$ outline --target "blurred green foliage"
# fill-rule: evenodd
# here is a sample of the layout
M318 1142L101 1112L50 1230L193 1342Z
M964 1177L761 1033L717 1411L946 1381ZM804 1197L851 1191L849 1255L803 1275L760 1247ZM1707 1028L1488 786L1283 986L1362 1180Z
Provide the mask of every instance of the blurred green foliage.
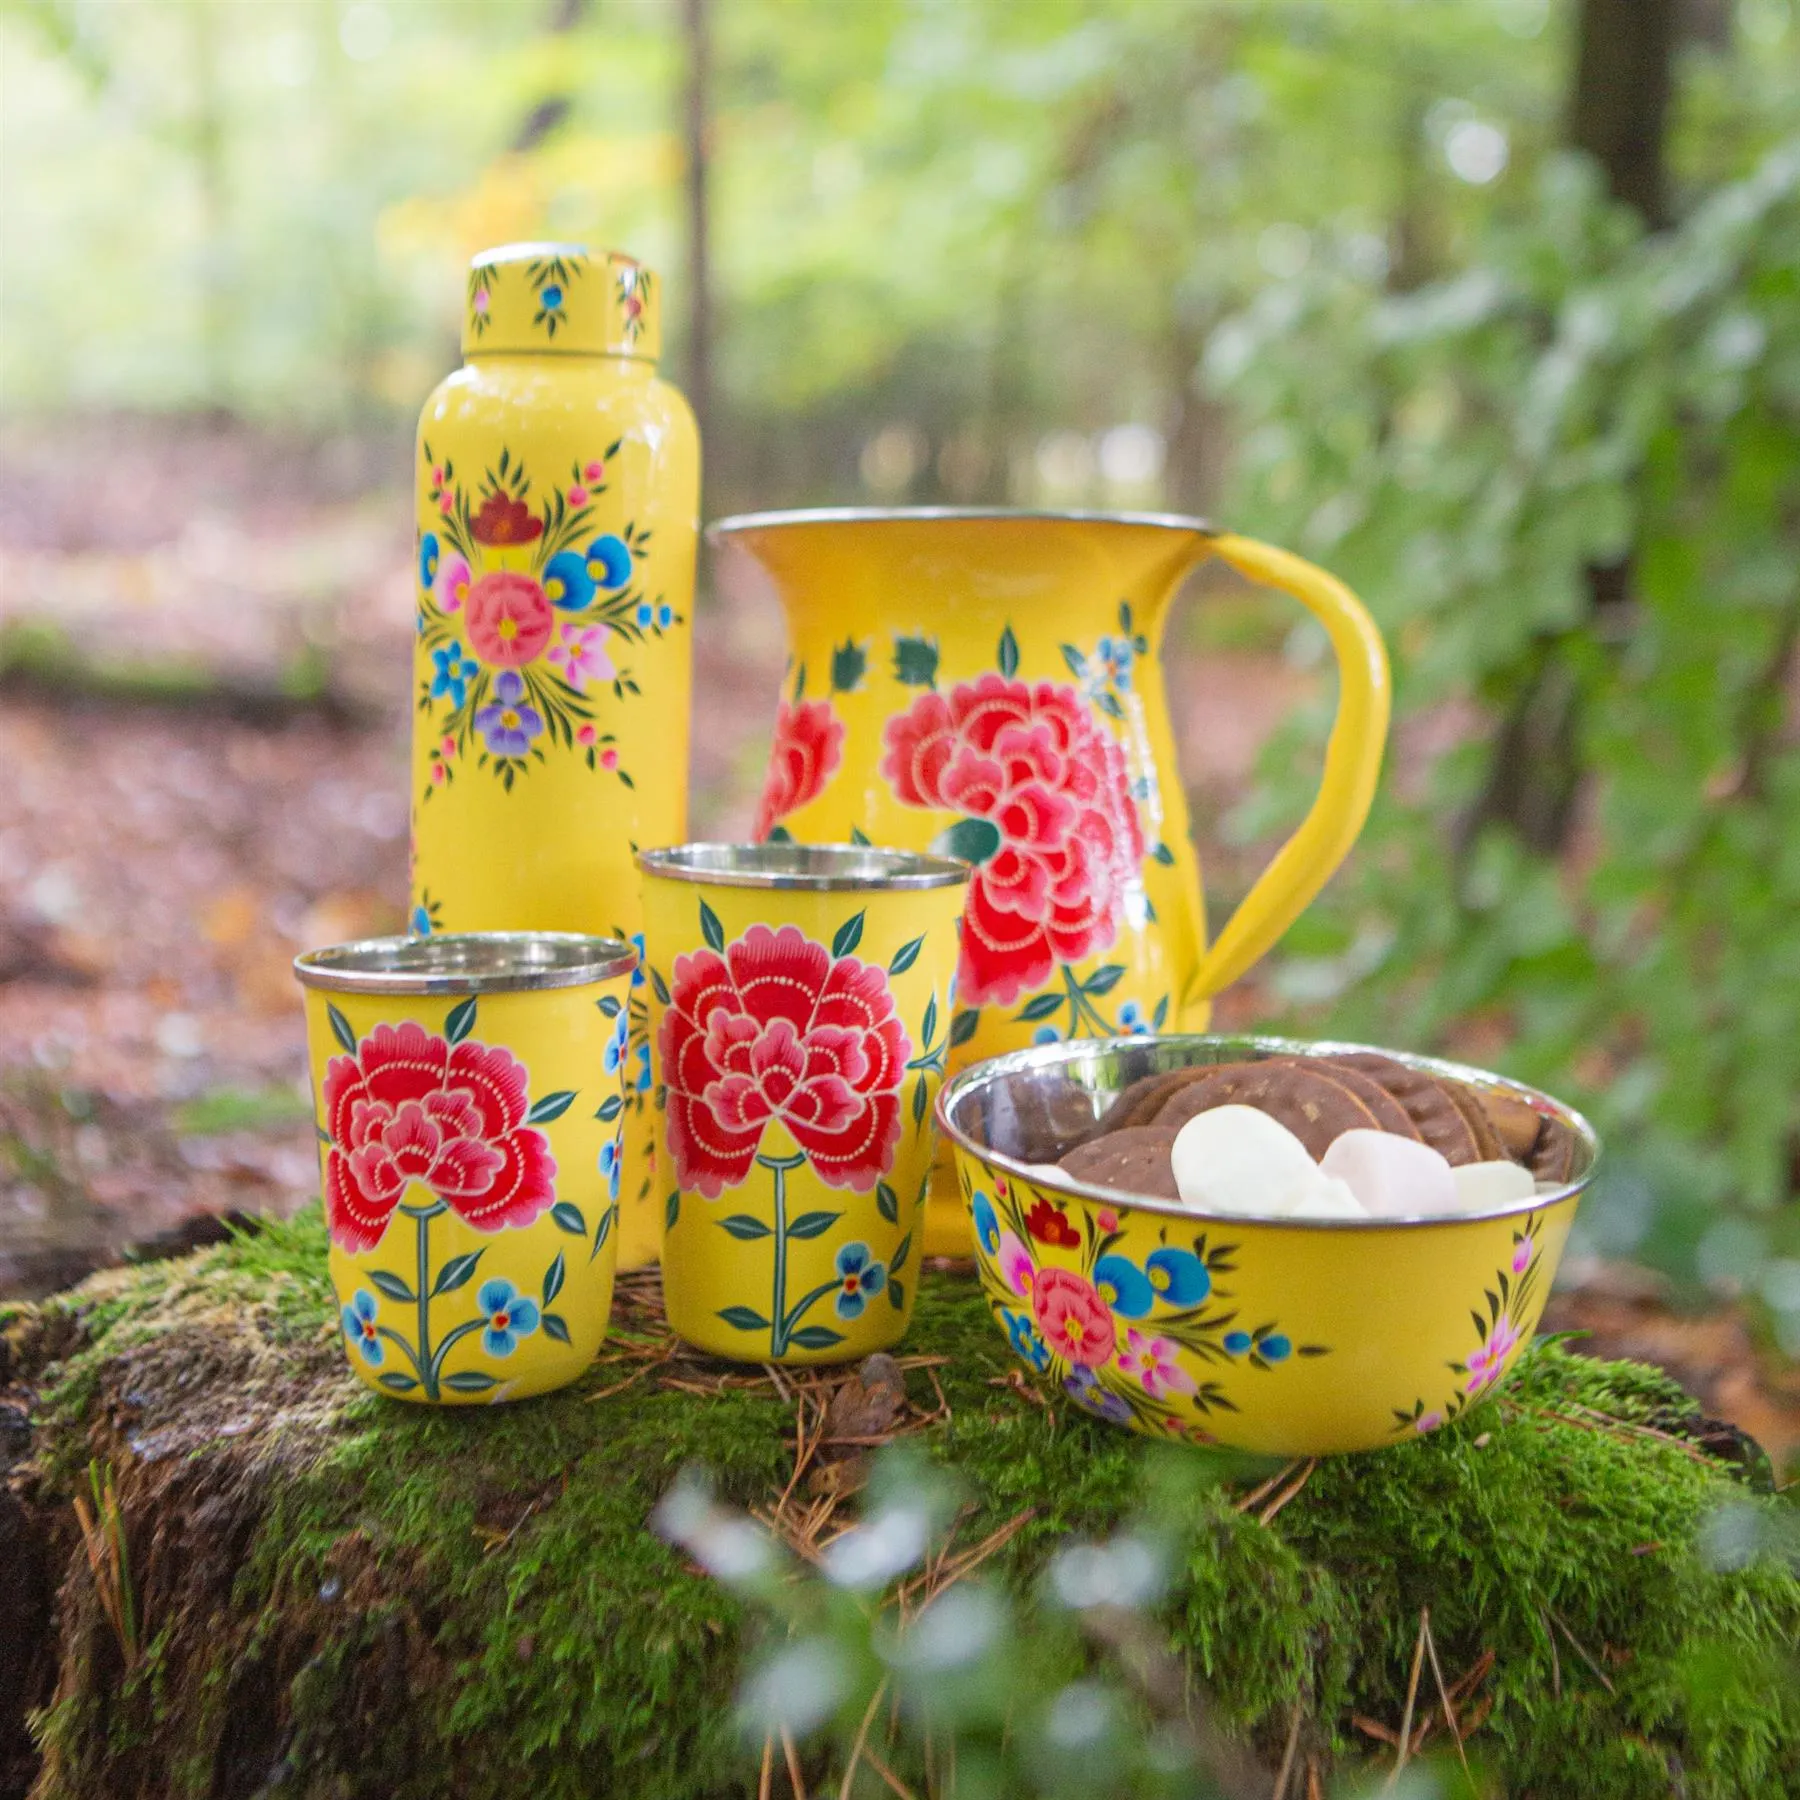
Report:
M1552 661L1579 697L1569 757L1587 778L1572 849L1559 865L1531 855L1496 827L1445 848L1493 780L1497 738L1473 729L1426 770L1400 761L1356 869L1308 928L1323 965L1287 965L1288 993L1334 1028L1436 1042L1472 1016L1491 1015L1505 1036L1509 1069L1590 1103L1613 1140L1613 1193L1589 1221L1604 1248L1651 1251L1684 1271L1761 1284L1800 1349L1794 1196L1800 1168L1800 758L1792 717L1800 664L1800 140L1701 201L1677 230L1647 238L1601 198L1584 164L1547 162L1531 206L1486 231L1464 271L1398 296L1337 261L1270 291L1211 339L1208 372L1249 425L1234 476L1238 516L1332 565L1370 599L1399 648L1400 745L1434 716L1473 697L1488 718L1545 700L1541 673ZM1296 809L1305 789L1291 739L1257 805L1264 823ZM1632 555L1631 603L1594 610L1585 571Z

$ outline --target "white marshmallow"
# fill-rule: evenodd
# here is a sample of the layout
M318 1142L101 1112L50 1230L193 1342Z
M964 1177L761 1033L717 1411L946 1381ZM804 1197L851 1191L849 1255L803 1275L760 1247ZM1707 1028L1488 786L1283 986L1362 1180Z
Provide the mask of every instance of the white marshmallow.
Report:
M1295 1219L1321 1219L1364 1218L1369 1215L1352 1190L1343 1180L1321 1173L1302 1191L1284 1216Z
M1362 1128L1344 1132L1329 1145L1319 1165L1322 1173L1341 1179L1371 1216L1404 1217L1453 1213L1462 1207L1450 1165L1439 1152L1419 1142L1378 1130Z
M1459 1208L1470 1211L1478 1211L1503 1206L1534 1196L1539 1190L1532 1173L1521 1165L1509 1161L1491 1160L1457 1167L1452 1170Z
M1251 1106L1227 1105L1201 1112L1182 1126L1171 1149L1172 1170L1183 1204L1199 1210L1237 1214L1278 1215L1289 1211L1299 1195L1318 1181L1318 1167L1297 1137L1269 1115Z

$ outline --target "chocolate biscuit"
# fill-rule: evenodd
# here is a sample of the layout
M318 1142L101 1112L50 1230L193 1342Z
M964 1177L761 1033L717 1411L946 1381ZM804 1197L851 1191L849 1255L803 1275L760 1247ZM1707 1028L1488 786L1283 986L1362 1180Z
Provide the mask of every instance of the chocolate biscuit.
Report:
M1084 1183L1162 1199L1178 1200L1180 1196L1172 1171L1171 1151L1177 1131L1157 1126L1126 1126L1069 1150L1059 1163L1065 1173Z
M1474 1136L1480 1160L1487 1161L1507 1160L1504 1148L1476 1092L1462 1081L1440 1077L1438 1082L1464 1117Z
M1180 1088L1211 1073L1214 1065L1197 1065L1146 1076L1131 1083L1118 1094L1111 1105L1081 1141L1088 1142L1123 1128L1149 1125L1167 1098Z
M1371 1112L1382 1131L1416 1141L1423 1141L1418 1130L1404 1109L1376 1080L1339 1059L1302 1057L1275 1059L1294 1065L1316 1069L1350 1091Z
M1475 1092L1507 1156L1516 1161L1527 1161L1538 1141L1545 1117L1520 1096L1503 1089L1477 1088Z
M1210 1071L1205 1078L1178 1091L1166 1101L1155 1122L1159 1126L1178 1128L1201 1112L1232 1103L1253 1106L1285 1125L1317 1160L1340 1134L1350 1129L1379 1129L1374 1113L1350 1089L1322 1071L1319 1065L1298 1060L1275 1059L1263 1062L1221 1066Z
M1355 1069L1374 1079L1400 1104L1414 1124L1422 1141L1442 1154L1454 1167L1483 1160L1476 1134L1444 1084L1426 1072L1375 1052L1355 1052L1329 1058L1330 1062Z
M1572 1177L1577 1144L1575 1133L1558 1118L1545 1117L1538 1140L1525 1163L1539 1181L1563 1184Z

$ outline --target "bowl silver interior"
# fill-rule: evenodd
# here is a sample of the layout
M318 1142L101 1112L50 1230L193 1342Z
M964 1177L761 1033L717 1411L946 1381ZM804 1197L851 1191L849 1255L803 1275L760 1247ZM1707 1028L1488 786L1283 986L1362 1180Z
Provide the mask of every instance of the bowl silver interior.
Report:
M1369 1230L1409 1223L1440 1226L1529 1212L1584 1189L1592 1178L1601 1151L1598 1135L1582 1114L1539 1090L1493 1073L1447 1060L1360 1043L1300 1040L1258 1035L1181 1034L1069 1040L1020 1050L978 1063L949 1081L939 1093L938 1123L952 1144L1034 1184L1117 1205L1120 1193L1064 1176L1053 1180L1044 1170L1085 1135L1126 1087L1145 1077L1183 1068L1286 1056L1376 1053L1432 1074L1515 1095L1570 1128L1576 1140L1574 1167L1567 1183L1528 1199L1485 1211L1405 1219L1392 1218L1285 1220L1271 1213L1267 1221L1310 1230ZM1197 1213L1175 1202L1140 1195L1129 1202L1136 1208L1191 1220Z

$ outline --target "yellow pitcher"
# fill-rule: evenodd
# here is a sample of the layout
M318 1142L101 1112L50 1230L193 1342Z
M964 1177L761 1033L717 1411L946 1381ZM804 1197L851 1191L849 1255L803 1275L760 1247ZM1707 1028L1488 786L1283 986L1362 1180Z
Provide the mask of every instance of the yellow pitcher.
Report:
M462 366L428 398L419 423L416 478L418 545L412 789L412 920L414 931L564 930L642 939L635 849L685 836L692 601L698 502L698 436L686 400L657 376L660 285L651 270L619 254L544 243L511 245L476 256L467 279ZM626 1269L654 1259L660 1231L650 1192L654 1144L645 994L640 982L629 996L620 1259Z
M1212 999L1271 947L1343 860L1365 819L1379 774L1391 699L1381 635L1358 600L1336 579L1293 554L1181 517L947 509L841 510L743 515L711 526L710 540L744 549L776 583L788 617L791 658L755 833L814 843L849 840L953 854L975 865L963 925L951 1069L1034 1041L1205 1028ZM1184 576L1208 554L1298 600L1325 626L1336 654L1341 689L1320 791L1309 814L1211 945L1157 656L1168 605ZM968 1254L968 1226L946 1163L940 1163L927 1221L927 1251Z

